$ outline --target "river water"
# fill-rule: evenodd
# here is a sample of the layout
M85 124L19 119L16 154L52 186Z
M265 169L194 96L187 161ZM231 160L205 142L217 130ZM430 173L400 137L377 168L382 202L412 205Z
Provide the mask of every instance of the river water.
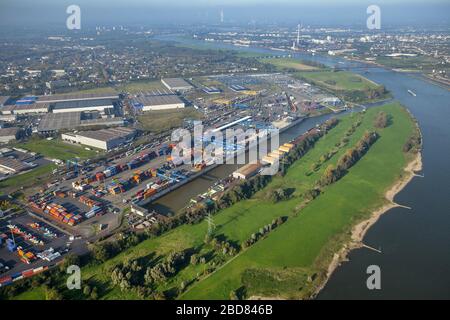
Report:
M336 66L362 75L386 87L393 94L394 98L406 106L417 119L423 134L423 177L416 177L396 196L395 201L412 209L395 208L382 215L378 222L368 231L363 241L367 245L381 250L382 254L365 248L352 251L349 255L349 261L342 264L333 274L323 290L317 295L319 299L450 299L450 171L449 167L450 151L450 91L414 75L396 72L345 60L338 57L325 56L296 53L293 57L319 62L329 66ZM234 165L222 165L209 173L160 199L155 204L156 208L165 211L177 210L182 207L194 196L203 192L219 178L225 177L237 169ZM280 135L280 142L288 141L331 116L327 115L316 118L308 119ZM368 276L366 270L369 265L378 265L381 271L381 290L368 290L366 283ZM266 49L241 47L217 43L209 45L214 48L229 49L263 53L270 55L286 54ZM157 37L162 40L198 44L198 41L170 36ZM413 90L418 96L411 96L406 90Z

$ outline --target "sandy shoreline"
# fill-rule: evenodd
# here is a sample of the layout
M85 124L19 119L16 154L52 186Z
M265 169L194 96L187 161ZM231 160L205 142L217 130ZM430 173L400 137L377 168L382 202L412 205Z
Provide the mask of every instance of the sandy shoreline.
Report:
M389 202L372 212L371 216L366 220L359 223L353 227L351 235L351 241L345 244L341 250L334 254L333 258L328 268L326 278L317 289L312 297L313 298L323 289L333 273L341 264L343 262L347 260L348 253L352 250L362 247L362 241L365 235L372 225L373 225L377 222L381 215L393 208L401 206L394 202L395 195L401 191L413 178L418 171L422 170L422 158L420 150L416 155L414 159L410 161L404 169L405 175L392 186L385 194L385 199Z

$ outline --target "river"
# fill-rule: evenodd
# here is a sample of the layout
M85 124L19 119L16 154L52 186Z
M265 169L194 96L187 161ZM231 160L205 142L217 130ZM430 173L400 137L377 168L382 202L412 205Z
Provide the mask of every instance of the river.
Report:
M395 208L382 215L378 222L369 230L363 240L365 244L381 250L382 254L363 248L352 251L349 255L349 261L344 263L335 271L322 291L318 295L317 299L450 299L450 171L448 162L450 158L450 91L414 75L396 72L356 62L352 62L336 57L296 53L293 57L318 62L331 66L347 69L385 86L395 98L408 108L418 121L423 135L423 177L415 177L395 198L395 202L412 208ZM155 205L160 210L176 210L182 207L190 198L204 191L218 178L223 177L236 170L236 166L224 165L216 169L159 200ZM322 122L333 115L327 115L316 118L308 119L280 135L280 142L292 139L318 123ZM369 290L365 284L368 276L366 272L368 265L379 265L381 272L381 290ZM263 53L273 55L288 54L266 49L236 46L214 43L209 47ZM198 44L198 41L173 36L157 37L161 40ZM418 96L409 95L408 90L414 91Z

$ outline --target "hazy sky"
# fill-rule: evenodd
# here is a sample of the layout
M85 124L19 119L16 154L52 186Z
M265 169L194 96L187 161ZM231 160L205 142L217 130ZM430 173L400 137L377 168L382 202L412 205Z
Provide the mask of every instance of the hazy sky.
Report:
M254 22L261 24L277 22L292 23L302 22L313 25L364 25L367 17L366 11L367 5L376 4L380 6L382 15L382 21L387 24L396 25L415 25L439 24L449 25L450 0L298 0L143 0L0 0L0 26L43 26L50 25L55 26L64 25L67 17L65 10L71 4L80 5L82 16L82 22L85 26L100 25L138 24L191 23L219 23L219 10L224 9L225 22L244 24Z

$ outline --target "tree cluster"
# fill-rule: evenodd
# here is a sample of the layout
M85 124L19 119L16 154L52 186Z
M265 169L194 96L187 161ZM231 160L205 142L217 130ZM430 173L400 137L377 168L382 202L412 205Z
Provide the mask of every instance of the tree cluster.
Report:
M388 125L388 120L389 122L388 116L385 112L381 111L380 111L374 120L374 127L379 128L379 129L386 128Z
M187 253L183 251L181 252L174 252L170 253L164 261L157 264L153 267L147 268L144 276L144 280L147 285L150 285L164 281L173 276L179 271L186 262L188 258Z
M282 217L277 217L279 218L275 219L269 224L261 228L260 228L258 232L252 234L251 237L242 243L242 248L246 248L252 245L265 236L270 232L282 224L286 221L286 218Z
M406 153L411 151L416 152L420 147L422 142L421 139L420 135L417 133L412 134L405 143L403 147L403 151Z
M375 132L366 132L363 136L358 142L354 148L348 150L338 161L336 167L332 166L333 165L328 166L322 176L318 182L318 187L324 187L331 184L335 182L345 175L348 169L354 165L369 149L378 138L380 136Z

